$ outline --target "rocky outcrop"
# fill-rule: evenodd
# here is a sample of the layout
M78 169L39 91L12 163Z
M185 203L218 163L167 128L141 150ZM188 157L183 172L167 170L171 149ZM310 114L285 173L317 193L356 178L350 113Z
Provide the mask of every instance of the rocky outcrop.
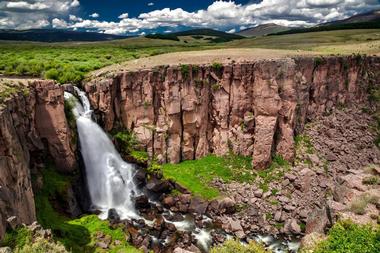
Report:
M221 66L217 64L210 66L182 66L160 67L150 70L117 73L112 77L95 79L85 84L85 89L89 96L92 105L106 130L125 128L133 130L141 143L152 156L156 156L162 162L178 162L182 160L196 159L211 153L222 155L227 153L231 150L237 154L252 155L255 168L265 168L271 161L271 157L276 153L288 160L294 159L294 136L302 131L306 122L341 105L366 101L368 81L377 73L380 66L380 59L376 57L353 57L304 58L290 58L279 60L263 60L254 62L238 63Z
M66 172L71 172L76 166L74 150L74 146L70 145L70 130L67 124L64 112L64 107L63 88L50 81L37 81L29 84L28 90L28 94L22 93L15 94L1 105L0 112L0 240L4 234L7 224L7 218L14 216L13 223L20 224L22 223L29 224L36 220L36 216L31 177L31 171L35 166L41 162L42 154L47 154L51 156L60 170Z

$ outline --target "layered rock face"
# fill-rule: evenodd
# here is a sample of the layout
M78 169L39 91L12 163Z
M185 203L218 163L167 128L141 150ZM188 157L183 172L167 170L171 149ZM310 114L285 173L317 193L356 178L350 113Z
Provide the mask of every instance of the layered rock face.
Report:
M366 101L368 84L379 82L373 78L380 68L380 57L328 57L326 58L290 58L279 60L267 60L223 65L158 67L154 69L119 73L110 78L99 78L85 84L85 89L89 96L90 101L106 130L125 128L132 130L149 153L163 162L177 163L183 160L196 159L211 153L223 155L231 151L237 154L253 157L254 168L261 169L269 165L274 154L278 154L291 161L294 157L294 136L302 131L306 122L338 106Z
M8 218L12 216L16 216L16 224L24 223L29 224L36 220L33 190L32 191L31 170L35 165L41 162L42 154L49 154L56 164L57 168L64 172L72 172L76 167L76 160L74 150L74 146L70 144L71 136L70 130L66 121L64 110L64 105L63 88L50 81L36 81L29 84L29 94L15 94L12 98L8 99L0 109L0 240L4 234Z

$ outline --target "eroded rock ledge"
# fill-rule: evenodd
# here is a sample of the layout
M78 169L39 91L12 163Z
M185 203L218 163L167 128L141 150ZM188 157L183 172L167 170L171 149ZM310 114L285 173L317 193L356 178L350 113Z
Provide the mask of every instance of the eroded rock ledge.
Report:
M162 162L176 163L183 160L196 159L212 153L222 156L231 150L237 154L252 156L254 168L265 168L271 161L271 157L275 153L290 161L294 159L294 136L302 131L306 122L311 120L335 107L347 104L366 102L368 85L379 83L380 57L366 57L352 56L345 57L310 58L306 57L227 64L222 66L218 64L198 66L185 65L179 66L163 66L148 70L118 73L111 77L104 77L89 81L84 85L91 103L106 130L125 128L133 130L150 155L156 157Z
M13 223L20 224L22 223L29 224L36 220L35 208L31 177L31 171L35 170L39 165L43 164L45 155L50 156L55 163L58 169L67 173L72 172L76 167L75 145L71 144L71 133L67 123L64 111L64 106L63 87L56 84L52 81L34 81L28 85L28 94L19 93L8 99L0 109L0 240L4 234L7 223L7 219L12 218Z

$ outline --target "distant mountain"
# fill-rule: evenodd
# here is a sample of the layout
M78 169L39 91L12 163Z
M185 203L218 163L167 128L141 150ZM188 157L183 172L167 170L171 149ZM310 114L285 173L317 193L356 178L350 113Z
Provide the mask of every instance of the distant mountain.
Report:
M105 41L112 40L128 38L125 36L113 35L100 33L90 32L84 32L64 30L52 29L41 29L19 30L6 30L0 29L0 40L28 41L43 42L57 42L80 41Z
M329 22L318 25L320 26L339 25L346 24L350 24L368 22L373 22L380 21L380 10L374 10L369 12L368 12L352 16L352 17L346 19Z
M291 30L291 28L284 26L278 25L271 23L267 24L258 25L258 26L246 29L239 32L236 34L246 37L251 37L262 36L274 33L282 32L286 31Z
M179 37L184 36L192 36L195 38L201 38L201 36L204 36L215 37L207 39L211 42L217 43L222 42L226 42L238 39L243 39L244 37L240 35L228 33L211 29L192 29L190 30L165 34L152 34L144 36L147 38L156 39L163 39L179 41Z
M376 10L370 12L359 14L343 20L339 20L326 23L320 24L316 26L308 28L294 29L286 31L274 33L269 35L280 35L300 33L316 32L325 31L341 30L356 29L380 29L380 10Z

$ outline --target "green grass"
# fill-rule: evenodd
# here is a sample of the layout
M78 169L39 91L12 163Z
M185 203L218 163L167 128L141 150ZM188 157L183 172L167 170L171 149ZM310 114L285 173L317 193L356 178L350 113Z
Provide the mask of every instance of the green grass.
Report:
M29 94L29 90L24 84L15 82L5 81L1 79L0 80L0 103L2 103L9 97L15 94L20 92L24 94L25 96Z
M226 241L221 245L216 246L211 249L210 253L269 253L272 251L264 249L264 246L252 240L247 244L245 245L240 242L240 241L231 239Z
M269 191L269 185L271 182L279 180L283 178L285 174L290 168L290 164L282 157L278 155L277 155L273 157L272 163L269 168L266 169L261 171L258 171L258 175L261 179L261 183L260 183L259 187L265 192Z
M329 231L327 240L323 241L318 245L314 251L316 253L376 253L380 252L380 232L379 225L360 225L356 224L351 221L340 221L334 225L332 229Z
M13 249L17 247L21 248L25 246L31 239L32 236L31 231L24 227L22 227L15 230L9 231L5 234L5 236L3 240L0 244L1 247L10 247Z
M122 243L108 252L119 252L120 249L123 252L139 252L136 249L129 245L125 238L125 234L121 228L113 229L108 226L108 222L99 220L96 215L88 215L78 219L72 220L57 212L53 207L52 200L59 200L64 195L67 188L71 183L71 178L60 174L53 169L51 165L43 170L43 180L44 184L42 189L37 192L35 198L38 222L45 228L51 228L54 235L54 238L62 243L69 250L75 253L92 252L104 252L95 246L96 233L99 231L110 237L113 242L119 239Z
M212 199L218 197L220 193L217 189L211 186L211 182L216 178L220 178L227 182L235 181L244 182L251 182L255 179L251 164L251 158L232 155L228 155L224 157L219 157L212 155L196 160L187 161L177 164L166 164L162 166L162 168L165 178L172 179L188 189L195 195L208 199Z
M9 75L29 76L40 77L56 80L60 83L73 83L77 84L81 82L89 72L106 66L138 58L156 55L171 52L201 49L202 45L199 43L186 44L182 42L170 42L158 40L157 41L144 38L134 38L110 42L82 43L77 42L67 43L36 43L24 42L14 43L4 42L0 43L0 74Z

